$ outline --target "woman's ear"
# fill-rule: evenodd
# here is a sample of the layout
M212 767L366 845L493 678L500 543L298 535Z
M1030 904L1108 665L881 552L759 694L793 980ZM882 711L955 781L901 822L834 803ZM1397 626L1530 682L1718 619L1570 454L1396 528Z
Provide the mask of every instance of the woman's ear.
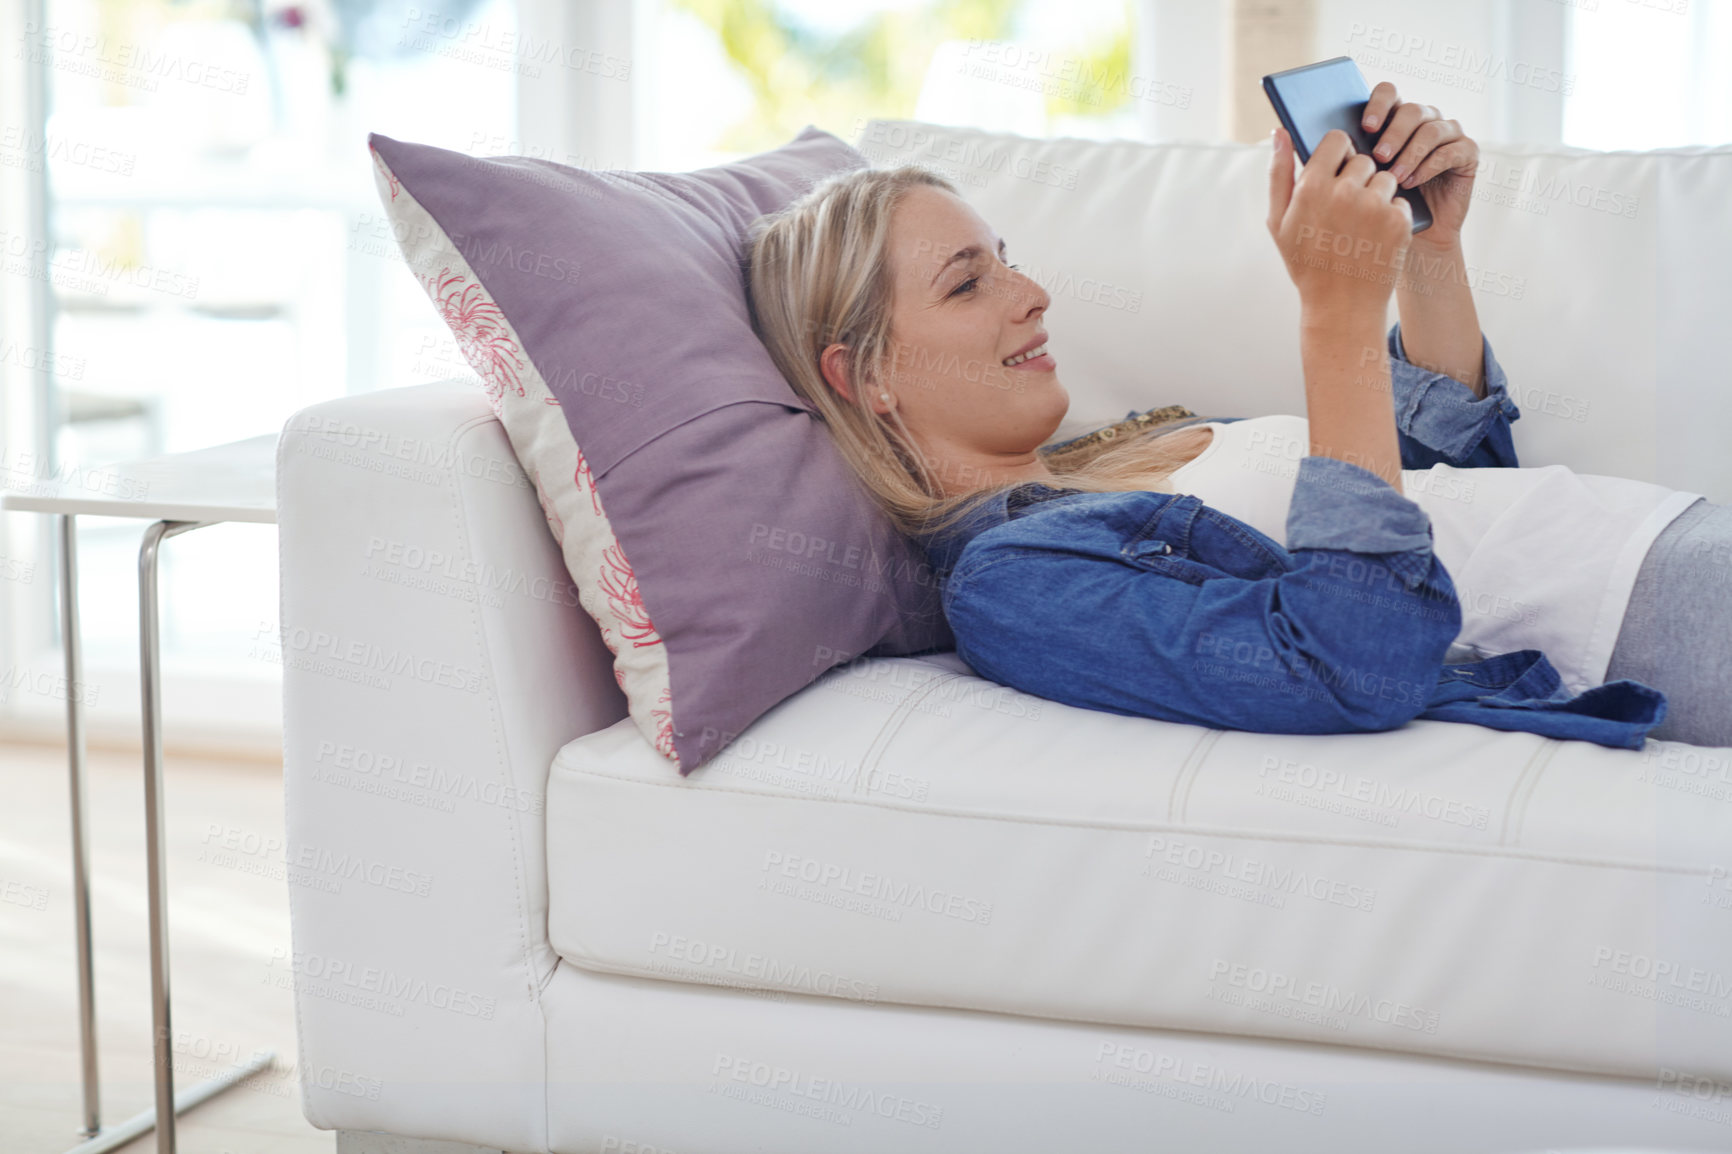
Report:
M854 398L848 376L847 356L848 352L847 346L839 343L833 343L823 350L820 356L820 372L831 388L846 400L853 402Z

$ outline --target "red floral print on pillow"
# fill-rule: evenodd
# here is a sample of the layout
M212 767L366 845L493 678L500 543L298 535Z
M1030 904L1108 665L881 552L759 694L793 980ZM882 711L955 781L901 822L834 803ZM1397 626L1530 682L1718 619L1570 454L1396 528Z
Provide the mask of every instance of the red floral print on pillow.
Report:
M651 715L656 721L656 737L654 741L655 748L668 758L676 760L678 755L673 742L671 715L671 686L664 686L658 699L657 707L651 710Z
M375 149L370 149L376 164L387 181L390 193L390 199L394 201L397 197L401 187L400 181L379 155Z
M504 316L479 283L471 282L463 275L447 267L423 280L423 284L468 362L482 380L489 404L497 416L502 416L503 397L508 390L519 396L527 395L520 378L527 360L507 329Z
M564 541L564 523L554 504L547 496L537 476L535 476L535 489L545 518L557 542L563 545Z
M589 464L579 448L577 454L577 464L574 476L574 484L580 492L587 489L591 496L592 506L596 515L601 516L603 512L599 502L599 494L594 482L593 474Z
M616 541L603 552L604 563L598 574L599 584L605 594L626 638L630 639L635 647L644 647L661 643L642 601L635 575L624 557L623 551Z

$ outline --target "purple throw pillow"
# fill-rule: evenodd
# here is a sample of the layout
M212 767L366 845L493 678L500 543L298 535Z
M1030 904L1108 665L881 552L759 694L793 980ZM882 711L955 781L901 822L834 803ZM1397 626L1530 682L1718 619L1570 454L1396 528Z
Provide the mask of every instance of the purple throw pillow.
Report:
M540 497L584 608L600 627L634 722L683 775L707 761L750 723L834 665L859 655L896 655L953 647L924 554L889 522L847 467L816 413L784 380L749 324L744 243L753 219L781 208L825 176L866 166L865 156L833 135L808 125L789 145L742 160L688 173L592 171L518 157L481 158L372 135L380 194L407 262L454 334Z

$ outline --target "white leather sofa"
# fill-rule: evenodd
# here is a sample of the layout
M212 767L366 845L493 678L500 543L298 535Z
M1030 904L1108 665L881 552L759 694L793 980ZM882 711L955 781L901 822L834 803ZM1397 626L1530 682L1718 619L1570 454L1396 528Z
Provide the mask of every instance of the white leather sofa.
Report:
M682 780L626 719L606 648L576 602L537 503L478 388L450 382L353 396L305 409L286 426L279 452L287 804L294 952L276 963L295 983L305 1115L348 1149L648 1154L1134 1151L1507 1151L1593 1147L1732 1150L1732 752L1653 742L1640 753L1430 721L1375 736L1289 737L1223 732L1075 709L980 680L952 653L836 668L752 726L715 762ZM1601 155L1488 148L1467 239L1483 322L1525 411L1514 432L1524 461L1642 477L1732 501L1732 404L1721 322L1732 306L1732 149ZM1047 321L1074 403L1061 436L1170 401L1222 416L1302 410L1294 296L1264 231L1267 146L1098 144L874 121L860 139L876 163L921 159L948 171L1055 300Z

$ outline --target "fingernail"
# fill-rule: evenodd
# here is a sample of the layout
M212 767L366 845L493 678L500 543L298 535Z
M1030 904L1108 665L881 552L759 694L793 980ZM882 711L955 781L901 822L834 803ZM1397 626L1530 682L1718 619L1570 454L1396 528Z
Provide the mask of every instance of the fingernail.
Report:
M1407 175L1407 171L1404 165L1398 164L1390 170L1392 176L1399 182L1403 181Z
M1378 118L1374 115L1368 115L1365 119L1365 126L1369 129L1375 130L1378 126Z
M1375 151L1375 155L1380 159L1388 159L1392 151L1389 145L1379 145Z

